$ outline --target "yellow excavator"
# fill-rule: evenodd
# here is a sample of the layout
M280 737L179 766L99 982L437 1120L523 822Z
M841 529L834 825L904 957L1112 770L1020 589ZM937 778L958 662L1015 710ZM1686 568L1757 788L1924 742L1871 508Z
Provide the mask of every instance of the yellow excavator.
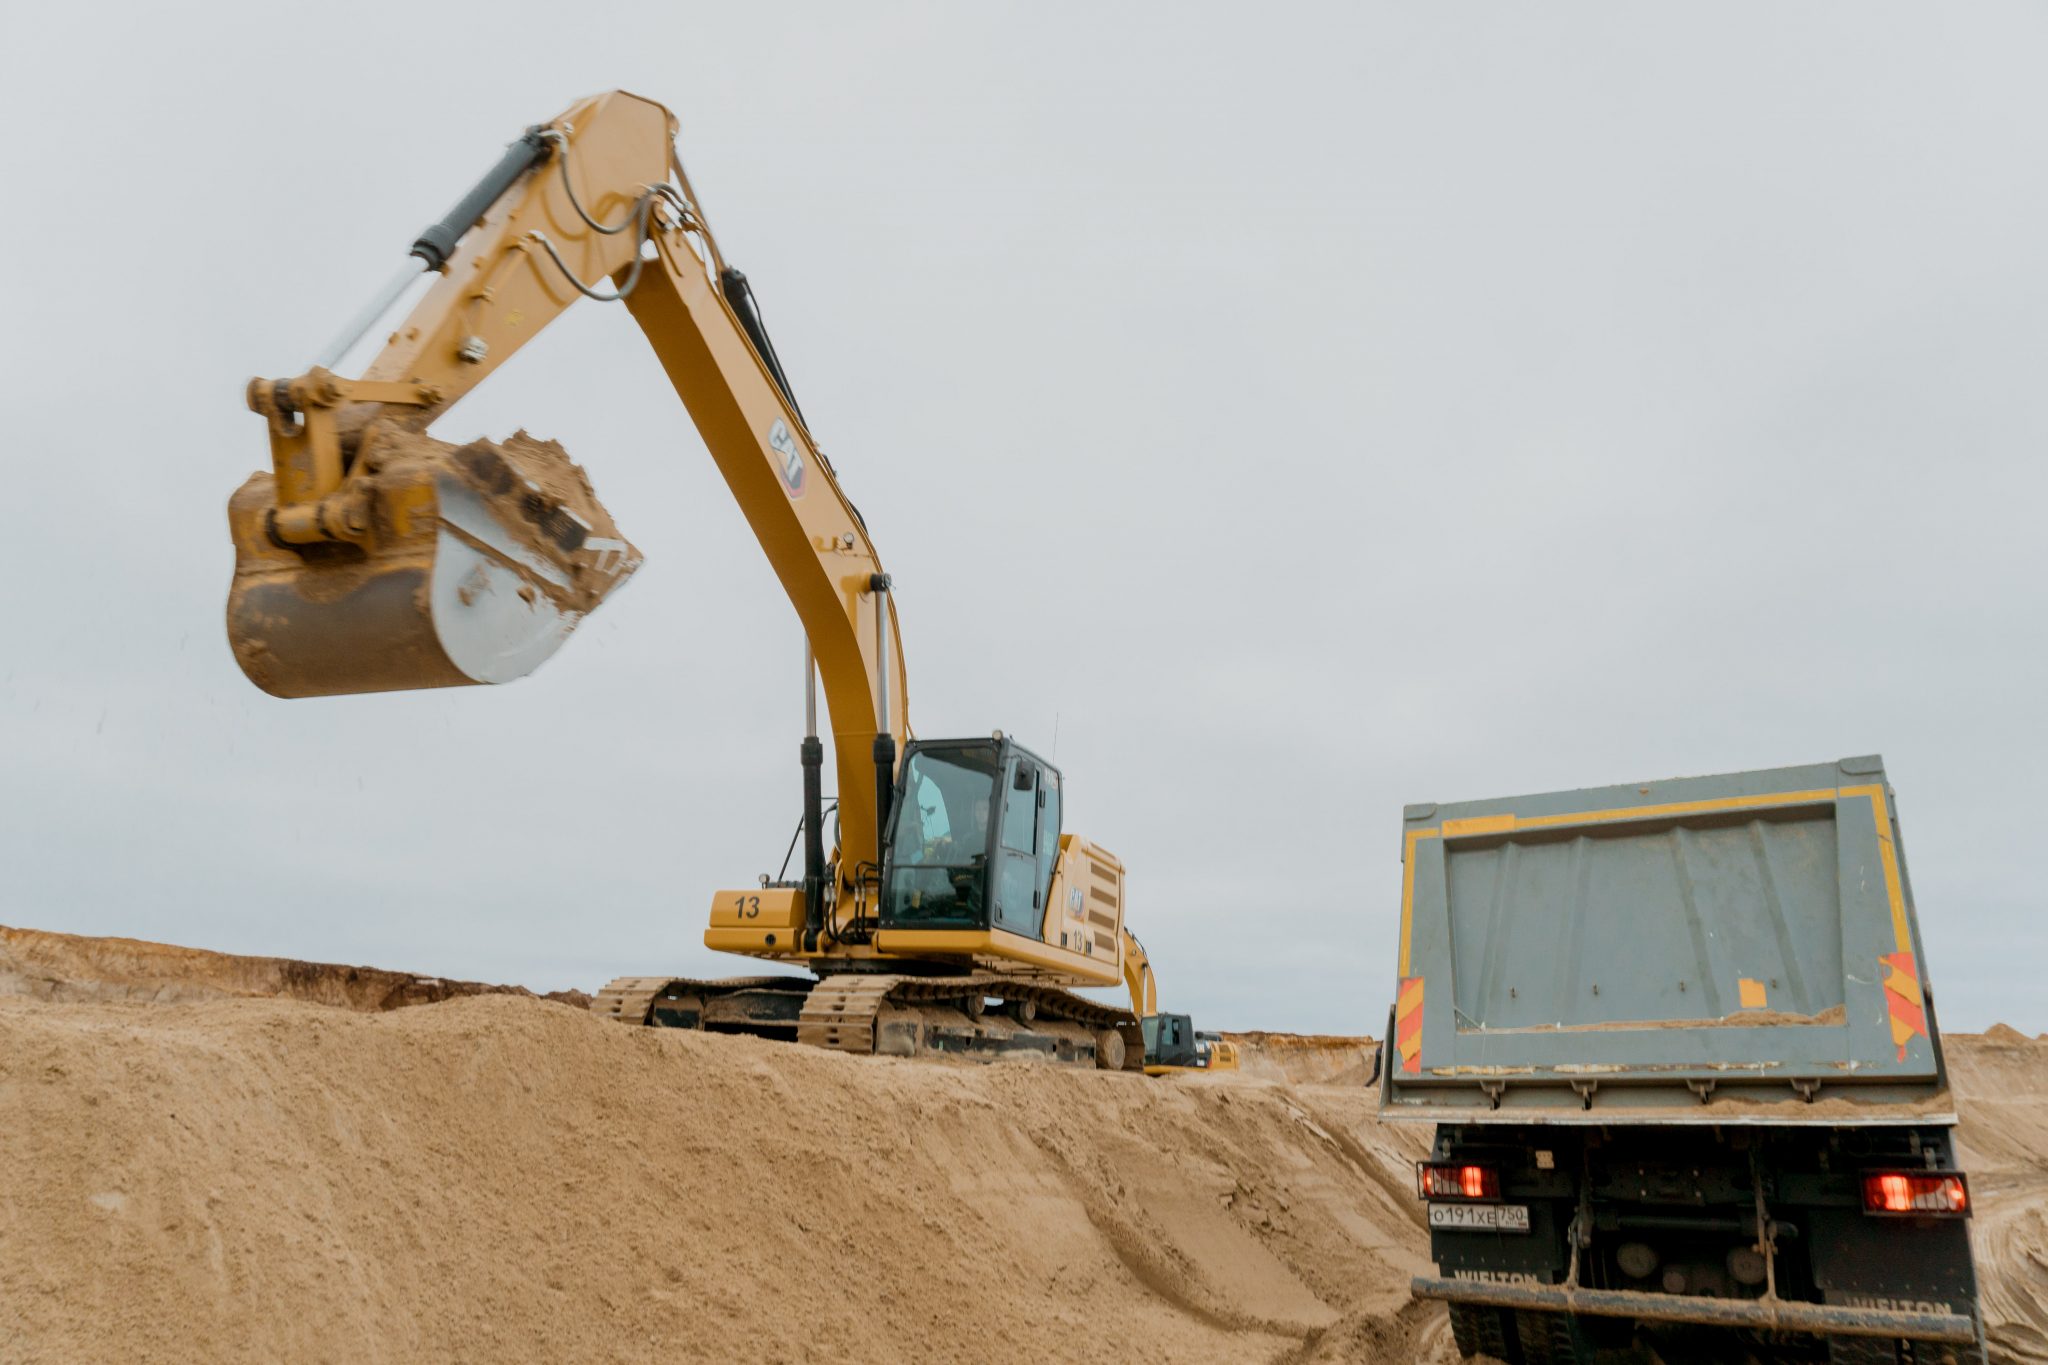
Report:
M1148 958L1124 925L1126 869L1106 848L1062 829L1062 774L1048 761L1001 732L964 740L913 737L893 584L834 470L815 445L743 274L726 263L675 150L676 118L661 105L622 91L586 99L512 143L492 170L413 245L406 265L300 377L250 382L248 405L268 423L273 469L250 477L228 504L237 557L227 610L229 640L247 677L274 696L297 697L512 681L534 670L641 562L560 446L525 436L456 446L427 437L426 428L576 300L621 301L648 338L795 609L805 632L802 859L796 874L714 894L705 942L711 948L808 970L733 980L622 977L604 988L592 1008L622 1022L755 1033L856 1053L997 1055L1024 1052L1103 1069L1164 1071L1234 1066L1233 1050L1195 1035L1187 1016L1158 1014ZM356 380L332 372L425 271L438 277ZM838 771L836 846L828 853L816 695L821 678ZM1131 992L1129 1012L1072 992L1121 983Z

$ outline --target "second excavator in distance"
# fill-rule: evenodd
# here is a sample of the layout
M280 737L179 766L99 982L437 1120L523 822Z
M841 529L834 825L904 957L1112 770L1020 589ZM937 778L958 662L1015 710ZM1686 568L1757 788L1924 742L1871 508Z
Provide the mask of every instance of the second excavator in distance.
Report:
M426 436L426 428L578 298L622 302L645 333L796 611L806 636L800 875L714 893L707 947L808 970L730 980L630 977L611 982L592 1007L619 1021L783 1036L845 1052L1001 1054L1025 1051L1096 1068L1161 1071L1235 1065L1229 1043L1199 1048L1187 1016L1158 1014L1148 958L1125 924L1126 868L1106 848L1062 829L1062 773L1003 732L966 739L917 739L908 725L907 678L891 580L834 470L815 445L743 275L726 263L674 148L675 116L653 101L616 91L586 99L516 140L479 184L414 243L406 266L302 376L250 382L248 403L269 425L273 469L250 477L228 505L238 557L227 610L229 639L247 676L274 696L297 697L512 681L537 668L641 561L560 447L525 436L455 446ZM438 276L357 380L331 372L424 271ZM828 849L816 691L822 679L838 778L836 847ZM1131 992L1129 1012L1073 993L1121 983Z

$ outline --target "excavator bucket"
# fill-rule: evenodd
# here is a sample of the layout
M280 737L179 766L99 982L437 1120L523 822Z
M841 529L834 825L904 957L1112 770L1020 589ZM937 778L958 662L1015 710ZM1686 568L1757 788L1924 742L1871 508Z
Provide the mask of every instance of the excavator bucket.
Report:
M229 500L229 518L237 555L227 608L228 633L237 661L253 683L277 697L300 697L508 682L530 673L552 654L583 619L640 565L640 553L622 538L580 469L558 445L518 434L502 444L482 441L459 447L410 432L378 430L364 441L348 478L349 538L293 546L277 536L273 474L255 473Z

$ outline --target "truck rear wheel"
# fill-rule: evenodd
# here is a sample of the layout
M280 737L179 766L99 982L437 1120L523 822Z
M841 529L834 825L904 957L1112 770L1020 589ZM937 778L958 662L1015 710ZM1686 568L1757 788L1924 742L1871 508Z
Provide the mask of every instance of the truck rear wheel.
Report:
M1451 1303L1448 1307L1454 1341L1461 1356L1467 1358L1481 1353L1514 1365L1523 1365L1521 1353L1514 1337L1511 1311L1485 1306Z
M1524 1365L1590 1365L1596 1354L1588 1332L1576 1316L1564 1313L1524 1310L1512 1311L1515 1333Z
M1893 1338L1833 1336L1827 1340L1829 1365L1967 1365L1976 1365L1982 1358L1974 1347L1959 1347L1948 1343L1900 1341Z

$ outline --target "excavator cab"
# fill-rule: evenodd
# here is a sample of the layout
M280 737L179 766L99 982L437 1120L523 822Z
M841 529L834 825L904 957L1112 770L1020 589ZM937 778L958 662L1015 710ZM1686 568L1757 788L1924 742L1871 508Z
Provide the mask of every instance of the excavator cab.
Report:
M1217 1033L1196 1031L1188 1014L1162 1012L1141 1018L1145 1071L1154 1076L1189 1070L1214 1071L1237 1070L1239 1066L1236 1045Z
M1188 1068L1201 1067L1205 1050L1194 1029L1189 1015L1174 1013L1161 1013L1144 1018L1141 1022L1145 1044L1145 1059L1148 1065Z
M1059 845L1060 773L1021 745L998 735L989 739L912 741L907 746L892 805L895 814L885 854L880 924L882 928L1004 930L1039 940Z

